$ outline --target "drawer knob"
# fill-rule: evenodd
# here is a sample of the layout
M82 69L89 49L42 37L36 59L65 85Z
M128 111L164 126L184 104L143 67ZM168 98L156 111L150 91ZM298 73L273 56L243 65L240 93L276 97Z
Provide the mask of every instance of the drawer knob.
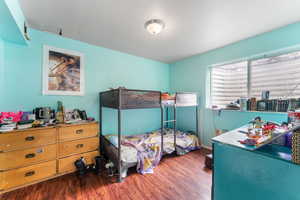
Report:
M82 134L83 133L83 129L78 129L80 130L76 130L76 134Z
M30 154L25 155L25 158L28 158L26 159L30 158L34 158L35 156L35 154L34 153L30 153Z
M83 144L77 144L76 146L77 148L81 148L85 145Z
M36 138L33 136L29 136L24 139L27 141L32 141Z
M26 175L23 176L27 177L32 176L35 174L35 171L30 171L24 174Z

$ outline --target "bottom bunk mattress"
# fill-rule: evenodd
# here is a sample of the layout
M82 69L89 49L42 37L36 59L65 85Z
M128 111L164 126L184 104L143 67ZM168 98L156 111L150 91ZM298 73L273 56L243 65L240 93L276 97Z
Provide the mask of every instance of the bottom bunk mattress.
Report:
M176 149L174 143L174 135L172 129L165 129L163 139L163 152L161 152L161 132L160 130L149 133L134 135L126 136L122 136L121 141L121 157L122 165L126 165L126 163L137 163L137 171L143 174L146 173L152 173L154 168L159 162L163 154L170 154L176 150L178 154L182 155L192 150L200 149L200 143L198 137L193 134L185 132L180 131L176 131ZM105 137L116 149L118 146L118 135L106 135Z

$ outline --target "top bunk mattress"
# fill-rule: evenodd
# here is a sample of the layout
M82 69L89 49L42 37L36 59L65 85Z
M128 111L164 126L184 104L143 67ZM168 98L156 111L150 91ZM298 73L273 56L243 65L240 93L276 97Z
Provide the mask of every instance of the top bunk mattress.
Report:
M178 107L184 107L197 106L197 95L198 94L194 93L179 92L174 95L176 96L170 96L168 95L164 96L165 94L162 95L162 99L161 104L164 106L171 106L175 105Z
M120 89L114 89L109 91L101 92L100 94L101 106L108 107L116 109L134 109L155 108L159 108L162 106L175 106L182 107L197 106L197 93L179 92L173 95L167 95L167 93L162 93L159 91L142 90Z
M154 108L159 108L161 104L161 92L159 91L139 90L123 89L116 89L112 90L103 92L100 93L100 98L102 106L113 108L128 109L133 109Z

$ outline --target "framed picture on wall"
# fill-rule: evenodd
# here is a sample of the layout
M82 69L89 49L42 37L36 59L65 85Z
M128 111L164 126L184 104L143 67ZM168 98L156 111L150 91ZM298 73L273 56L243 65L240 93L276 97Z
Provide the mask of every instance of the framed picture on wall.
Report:
M63 49L47 46L45 44L43 51L43 95L77 95L81 96L84 95L84 55L81 53L75 51Z

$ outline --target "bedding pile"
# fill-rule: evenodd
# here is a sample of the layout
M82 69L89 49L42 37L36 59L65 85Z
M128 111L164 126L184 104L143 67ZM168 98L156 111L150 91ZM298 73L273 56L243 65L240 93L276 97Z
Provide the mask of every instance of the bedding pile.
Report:
M164 129L164 152L161 152L161 132L160 130L149 133L136 135L126 136L122 136L121 145L121 161L129 163L137 162L137 172L142 174L149 173L153 173L153 169L159 164L162 154L165 153L170 154L176 150L178 154L182 155L190 151L195 150L200 148L200 144L198 139L195 135L188 133L180 131L176 131L176 149L174 143L174 135L172 129ZM114 146L118 147L117 135L107 135L105 136Z

